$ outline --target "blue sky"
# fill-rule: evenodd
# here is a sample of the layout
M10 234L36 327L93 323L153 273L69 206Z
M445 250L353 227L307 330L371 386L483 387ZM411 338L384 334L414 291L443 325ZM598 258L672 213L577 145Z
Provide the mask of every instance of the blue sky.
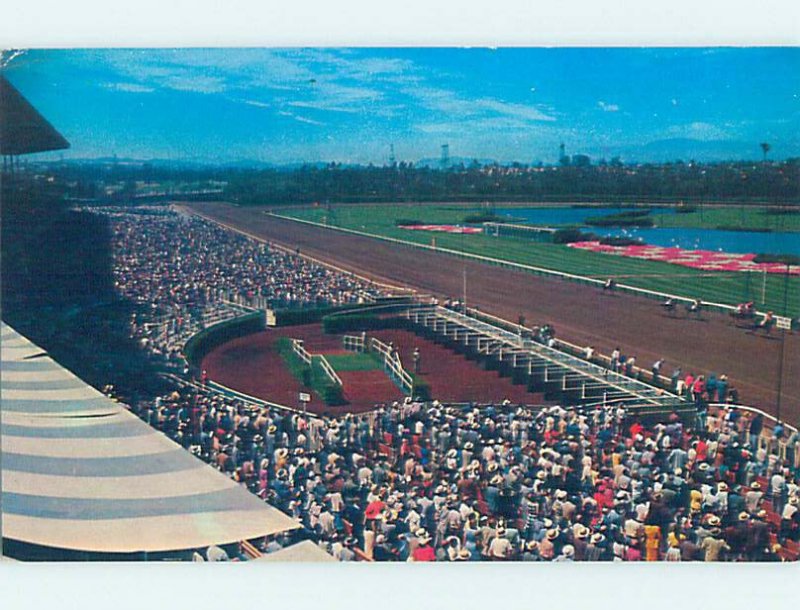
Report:
M620 156L627 161L754 159L760 158L759 142L770 141L775 160L800 155L800 48L616 49L485 49L304 49L62 50L33 50L8 61L3 73L73 144L64 157L117 156L210 161L256 160L277 163L304 161L387 162L391 142L399 161L438 157L440 144L449 143L451 156L526 162L556 162L559 142L565 142L568 153L587 153L594 159Z

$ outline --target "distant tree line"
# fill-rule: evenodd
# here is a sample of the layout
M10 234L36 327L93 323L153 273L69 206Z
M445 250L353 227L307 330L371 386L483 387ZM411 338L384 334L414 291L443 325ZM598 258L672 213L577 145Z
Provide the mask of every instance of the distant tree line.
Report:
M690 163L647 164L634 166L614 165L543 167L515 165L509 166L459 166L442 170L401 164L395 167L305 167L292 171L267 170L242 173L232 176L225 190L226 198L241 204L258 204L405 201L531 201L621 202L698 201L762 201L768 203L796 203L800 201L800 159L778 163L736 163L705 165Z
M538 201L606 202L615 203L648 202L760 202L778 204L800 203L800 158L778 162L733 162L706 164L679 161L660 164L624 164L617 159L595 164L563 164L555 166L513 164L503 165L460 164L444 169L401 163L390 166L345 166L336 163L308 165L295 168L250 169L226 167L169 167L145 164L56 164L50 168L68 184L71 196L87 197L102 196L98 184L123 183L122 196L132 193L136 181L154 182L169 181L174 183L212 181L226 184L223 198L245 205L344 202L421 201L473 201L477 202Z

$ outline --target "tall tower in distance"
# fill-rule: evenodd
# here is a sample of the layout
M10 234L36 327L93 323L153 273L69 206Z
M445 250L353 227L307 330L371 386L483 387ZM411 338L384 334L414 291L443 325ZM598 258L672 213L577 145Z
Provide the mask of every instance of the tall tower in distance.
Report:
M559 147L559 163L563 166L570 165L570 157L565 154L565 144L562 142Z
M396 160L394 148L393 143L390 144L389 165L391 167L395 167L396 165Z
M450 145L446 143L441 145L441 150L440 165L441 169L447 169L450 165L449 146Z

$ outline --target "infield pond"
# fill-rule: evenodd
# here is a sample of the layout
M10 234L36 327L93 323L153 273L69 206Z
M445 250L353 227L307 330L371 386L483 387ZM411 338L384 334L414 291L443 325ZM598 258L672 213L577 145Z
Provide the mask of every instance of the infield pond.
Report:
M497 208L496 215L508 216L526 224L541 226L562 226L567 225L580 226L598 235L640 239L647 244L666 247L679 247L683 249L697 249L735 253L760 253L800 255L800 233L793 231L722 230L711 228L677 227L659 227L659 219L676 214L674 209L656 209L651 215L656 226L652 228L631 227L627 228L587 226L584 220L630 211L637 208L601 207L528 207Z

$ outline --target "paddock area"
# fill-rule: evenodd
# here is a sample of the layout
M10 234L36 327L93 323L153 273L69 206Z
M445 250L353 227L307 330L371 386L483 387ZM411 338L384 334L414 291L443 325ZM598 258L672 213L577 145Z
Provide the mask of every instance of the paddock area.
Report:
M324 334L320 323L271 329L230 341L211 351L202 361L202 368L207 372L209 380L254 397L296 408L300 407L298 394L309 391L291 372L276 348L276 342L283 337L300 339L310 354L339 355L350 353L343 349L342 335ZM430 386L432 398L445 402L497 403L506 399L519 404L542 404L542 394L527 392L525 385L515 385L508 377L501 377L497 371L485 370L480 364L441 345L406 330L379 330L367 334L395 346L405 367L413 371L413 350L418 347L420 354L420 378ZM339 407L327 406L317 394L308 405L308 411L322 415L333 415L349 412L357 413L373 410L377 404L403 400L404 393L381 368L377 361L374 369L344 370L336 368L336 358L331 358L332 365L341 379L347 404Z

